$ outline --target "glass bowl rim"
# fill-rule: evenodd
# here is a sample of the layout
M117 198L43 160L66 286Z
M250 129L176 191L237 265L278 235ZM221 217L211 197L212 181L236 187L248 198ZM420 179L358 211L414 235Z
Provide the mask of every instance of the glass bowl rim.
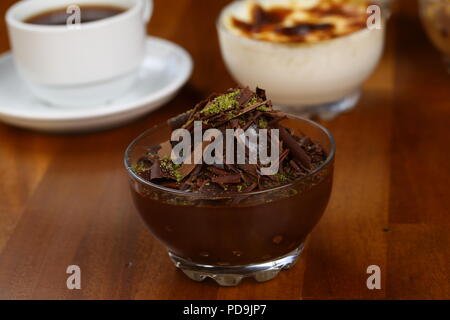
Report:
M129 157L130 152L141 139L165 124L158 124L146 130L135 138L128 146L125 151L124 158L124 165L130 177L145 185L160 191L177 195L205 199L227 199L239 196L247 196L260 195L282 190L291 187L300 183L306 179L316 174L325 168L334 160L336 151L336 145L334 137L330 131L320 124L309 119L290 114L287 114L288 119L306 122L310 125L319 129L327 138L330 144L330 151L327 156L327 159L318 167L306 175L287 184L268 189L256 191L244 192L230 192L210 195L206 192L188 192L165 187L146 180L136 174L132 168Z

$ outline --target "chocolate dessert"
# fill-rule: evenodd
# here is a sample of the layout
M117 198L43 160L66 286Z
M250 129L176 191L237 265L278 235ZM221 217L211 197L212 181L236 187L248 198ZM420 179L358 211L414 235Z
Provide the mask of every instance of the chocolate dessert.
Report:
M217 266L233 266L254 264L273 260L288 254L301 246L320 218L328 202L332 185L334 146L332 139L324 129L308 120L292 117L273 109L263 90L258 89L254 93L248 88L236 88L219 95L215 94L198 104L192 109L170 120L164 125L153 129L143 134L132 143L127 151L126 164L131 177L133 197L140 214L154 235L167 246L171 254L197 264ZM216 164L175 163L170 155L177 142L170 141L172 131L181 128L193 133L195 124L200 122L203 131L213 128L223 132L230 129L242 129L257 133L261 130L277 129L279 133L278 171L272 175L262 174L265 165L258 161L252 164L249 158L249 150L254 146L246 145L245 164L230 163ZM225 147L222 159L227 159ZM236 156L236 146L232 151ZM200 145L205 148L205 141Z
M201 121L203 130L210 128L219 129L225 136L225 129L253 129L256 135L260 129L278 129L281 141L279 155L279 171L271 175L262 175L260 171L261 163L251 164L247 162L242 164L226 163L209 165L203 164L176 164L170 159L172 148L176 142L166 141L156 146L150 146L146 155L141 158L134 169L137 174L148 181L171 188L191 192L202 191L216 194L222 192L245 192L265 190L293 182L297 179L310 173L322 164L327 156L321 145L306 136L297 136L280 124L280 121L287 118L285 114L272 108L271 102L267 100L264 90L257 89L256 93L247 88L238 88L229 90L221 95L213 95L198 104L191 110L173 119L170 123L173 130L181 127L193 132L195 121ZM232 152L236 153L238 148L234 148ZM227 158L224 150L223 160ZM247 161L249 156L245 154Z

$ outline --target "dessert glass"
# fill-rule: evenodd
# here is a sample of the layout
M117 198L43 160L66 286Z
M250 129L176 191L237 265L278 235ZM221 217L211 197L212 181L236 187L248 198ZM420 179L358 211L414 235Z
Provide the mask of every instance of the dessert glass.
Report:
M205 192L187 192L171 189L146 181L135 173L132 168L147 151L149 146L157 145L170 139L171 129L167 123L158 126L148 130L135 139L126 150L124 162L128 172L133 199L140 215L154 236L165 245L174 264L193 280L201 281L208 277L225 286L237 285L244 277L252 277L258 281L266 281L275 277L280 270L290 268L296 261L303 249L305 240L321 217L327 205L332 187L335 147L335 142L330 132L318 124L306 119L291 116L279 123L291 129L297 134L305 134L322 145L328 156L322 165L308 175L289 184L267 190L244 193L225 193L214 196Z
M245 16L245 1L236 1L224 7L216 23L222 55L229 72L238 83L254 87L258 86L266 89L274 105L286 112L302 115L320 116L322 118L330 118L339 113L353 108L359 100L362 84L370 75L377 65L383 50L385 38L385 22L389 15L389 0L372 1L380 6L382 15L382 28L370 30L365 28L353 33L335 38L314 43L278 43L253 39L236 34L226 25L229 15ZM280 0L255 0L261 4L276 4Z
M446 0L419 0L420 15L428 36L435 46L443 55L443 59L446 64L448 72L450 73L450 1Z

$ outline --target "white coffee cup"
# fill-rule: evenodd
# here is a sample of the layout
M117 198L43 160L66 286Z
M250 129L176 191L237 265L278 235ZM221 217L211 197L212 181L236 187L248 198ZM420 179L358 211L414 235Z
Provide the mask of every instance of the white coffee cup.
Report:
M153 8L153 0L28 0L16 3L7 11L6 18L12 50L16 66L20 74L36 97L54 106L70 108L101 106L122 95L131 88L137 79L138 69L144 57L146 30L146 25L150 19ZM28 18L40 13L54 9L67 8L72 5L78 5L82 10L83 5L101 5L112 6L127 9L120 14L93 22L61 26L37 25L23 22Z

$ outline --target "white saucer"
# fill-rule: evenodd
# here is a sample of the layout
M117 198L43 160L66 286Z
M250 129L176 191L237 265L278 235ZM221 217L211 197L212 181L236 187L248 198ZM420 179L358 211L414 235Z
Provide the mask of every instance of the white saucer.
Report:
M11 54L7 53L0 56L0 121L24 128L44 131L63 132L75 132L99 129L116 126L130 121L154 110L169 101L188 80L192 72L192 59L186 51L174 43L155 37L148 37L146 43L146 56L139 73L139 80L133 89L125 95L107 105L90 108L72 109L61 109L47 105L34 97L16 72Z

